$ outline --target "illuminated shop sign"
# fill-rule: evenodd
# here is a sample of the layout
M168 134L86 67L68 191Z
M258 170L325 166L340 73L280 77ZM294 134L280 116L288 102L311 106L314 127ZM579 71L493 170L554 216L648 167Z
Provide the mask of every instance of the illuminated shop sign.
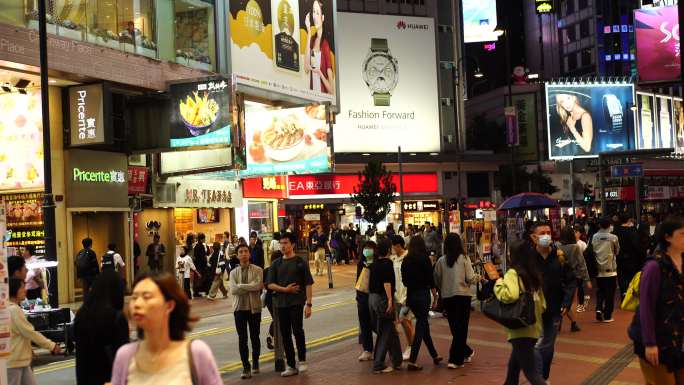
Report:
M111 131L108 117L112 115L108 111L111 102L109 95L109 90L104 83L94 84L70 87L68 92L69 98L70 146L79 146L110 143L111 139L109 134Z
M554 10L553 4L553 0L535 0L535 10L537 14L543 14L552 13Z
M73 168L73 178L74 182L81 182L104 183L126 183L126 173L123 171L92 171L82 170L78 168Z

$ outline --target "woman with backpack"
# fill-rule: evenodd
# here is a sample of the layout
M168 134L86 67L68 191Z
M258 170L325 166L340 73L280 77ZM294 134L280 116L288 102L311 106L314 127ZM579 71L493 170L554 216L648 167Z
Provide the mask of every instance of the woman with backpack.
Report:
M509 304L517 302L522 294L529 291L533 293L535 312L535 324L517 329L506 329L508 340L512 346L512 350L509 360L505 385L517 385L519 381L519 376L521 369L531 385L546 385L541 373L536 369L535 345L542 331L542 314L546 307L542 286L542 278L535 265L536 256L526 241L519 241L512 244L510 248L510 256L511 262L510 267L503 278L498 279L494 287L494 294L499 301L505 304Z
M448 368L453 369L462 368L466 362L471 362L474 352L467 344L468 327L470 315L472 294L471 285L476 283L481 279L474 271L470 259L465 256L462 241L458 234L451 233L446 236L444 243L445 255L438 260L434 267L434 276L435 284L441 294L443 306L447 317L452 336L452 341L449 354Z
M684 384L684 355L681 336L684 332L684 276L682 272L682 255L684 251L684 218L673 216L667 219L660 225L656 239L660 254L647 261L642 271L639 289L639 306L628 334L633 339L635 354L639 356L641 369L646 383L650 385L677 385Z

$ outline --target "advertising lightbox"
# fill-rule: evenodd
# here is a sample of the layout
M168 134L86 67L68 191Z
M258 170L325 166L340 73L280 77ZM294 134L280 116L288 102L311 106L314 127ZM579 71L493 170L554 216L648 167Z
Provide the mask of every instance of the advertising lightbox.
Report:
M251 0L247 1L230 1L229 27L231 48L230 53L232 71L236 76L237 83L267 91L279 93L318 102L336 104L336 75L337 71L334 27L335 21L336 2L332 0Z
M497 25L497 17L496 0L462 0L464 43L474 43L479 42L494 41L498 40L498 36L495 32Z
M656 95L656 111L658 118L658 148L672 148L674 143L673 140L673 125L672 102L670 96Z
M440 150L440 129L434 23L432 18L372 15L349 13L338 13L340 29L346 32L339 38L340 56L340 99L341 109L336 118L334 133L335 152L342 153L396 152L399 145L405 152L436 152Z
M672 97L668 95L657 95L638 92L637 95L638 119L638 124L636 132L637 144L637 149L659 149L674 148L676 152L684 152L684 146L684 107L681 99Z
M680 54L679 22L677 6L646 8L635 10L635 28L637 55L637 70L641 82L676 81L680 78L681 59Z
M675 151L678 153L684 153L684 102L678 98L673 98L673 107L675 142Z
M564 159L597 157L600 152L622 151L629 150L634 147L630 137L634 131L634 119L631 108L634 104L634 86L630 84L546 84L548 142L550 159Z
M193 82L172 84L168 87L171 100L170 147L175 148L214 145L229 145L231 141L230 131L231 117L230 101L231 95L231 88L228 80L218 77Z
M245 114L245 123L247 154L247 170L241 171L242 175L252 175L319 173L332 171L332 152L329 139L329 127L326 121L326 110L324 105L296 108L268 110L256 107L249 108Z
M637 93L638 121L638 126L636 139L637 149L652 149L656 148L656 137L655 100L654 95L643 93Z

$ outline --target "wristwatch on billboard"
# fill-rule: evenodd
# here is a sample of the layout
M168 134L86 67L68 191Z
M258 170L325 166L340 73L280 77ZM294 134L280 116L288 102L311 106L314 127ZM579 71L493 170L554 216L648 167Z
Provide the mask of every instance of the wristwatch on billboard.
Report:
M396 88L398 81L398 60L392 56L388 46L388 40L383 38L372 38L370 49L364 61L362 70L364 80L371 92L375 106L389 106L392 92Z

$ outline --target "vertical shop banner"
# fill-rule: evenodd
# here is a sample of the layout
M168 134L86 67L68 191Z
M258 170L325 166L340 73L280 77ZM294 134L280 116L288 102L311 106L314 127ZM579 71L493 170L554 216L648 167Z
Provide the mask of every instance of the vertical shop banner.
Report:
M324 105L299 108L269 110L257 109L246 112L245 118L247 153L247 169L240 173L244 175L261 175L295 173L323 173L332 171L332 149L330 143L329 125L326 121L326 109Z
M231 49L230 56L232 71L236 76L237 83L265 90L293 96L322 103L327 102L336 105L336 83L337 73L335 39L335 20L336 2L332 0L242 0L230 2L229 28Z
M521 94L513 95L512 98L517 114L518 125L519 143L516 149L516 158L521 161L536 161L538 157L538 144L537 140L538 132L536 96L532 93L527 94Z
M79 146L110 143L112 139L111 102L111 96L109 92L109 87L102 83L96 84L73 86L68 89L70 146Z
M335 152L357 153L396 152L399 146L406 152L438 152L441 145L440 125L434 19L430 18L373 15L350 13L338 13L340 29L345 34L340 36L340 95L341 111L336 117L334 145Z
M633 84L546 84L549 159L589 158L597 157L600 152L623 151L633 149L633 142L630 138L634 129L634 118L631 108L634 104L634 88Z
M464 43L473 43L490 41L494 41L498 40L498 36L495 32L497 25L497 4L496 0L462 0L463 25Z
M658 136L657 140L658 144L658 148L672 148L674 143L673 138L674 134L673 132L672 99L668 96L664 96L656 95L656 115L658 118Z
M684 102L678 98L674 98L673 100L674 136L674 145L676 153L684 153Z
M9 300L9 292L8 281L9 275L7 261L7 249L6 242L8 238L7 234L6 211L2 198L0 201L0 357L9 355L10 351L10 340L11 334L10 330L11 326L9 308L8 310Z
M217 77L194 82L171 84L169 88L172 109L170 131L171 136L170 143L171 148L216 145L229 145L231 141L230 133L231 113L230 101L232 89L229 81L223 78Z
M514 106L504 108L504 113L506 125L506 131L507 145L510 147L514 147L519 145L519 131L517 115L517 111L515 106Z
M7 237L5 247L18 247L31 245L36 247L36 253L42 255L45 251L43 219L42 209L43 197L43 193L22 193L18 194L4 195L4 204L6 223Z
M43 158L43 137L40 89L28 89L26 94L10 92L0 94L0 154L0 190L13 190L42 188L44 183Z
M665 7L636 9L634 15L637 55L637 69L640 81L645 82L668 81L677 81L680 77L681 60L680 53L679 22L677 5Z
M654 94L637 93L638 121L638 126L636 140L638 149L652 149L656 148L656 136L655 103Z
M133 166L128 166L128 194L130 195L143 194L147 192L147 188L148 180L149 175L147 167Z

